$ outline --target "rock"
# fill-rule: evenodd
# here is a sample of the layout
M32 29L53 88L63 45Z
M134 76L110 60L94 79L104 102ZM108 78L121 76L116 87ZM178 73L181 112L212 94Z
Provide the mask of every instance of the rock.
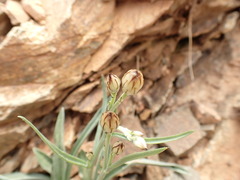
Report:
M107 65L108 61L114 57L121 50L123 45L127 43L131 38L131 34L137 31L139 31L150 25L154 23L157 18L158 18L165 12L169 9L173 2L174 1L158 1L154 3L145 2L141 2L125 1L125 3L121 3L116 11L116 16L115 14L112 30L108 38L98 52L94 54L84 71L86 73L90 73L91 71L95 72L102 67ZM138 20L141 19L141 21ZM98 60L101 59L101 61Z
M102 99L102 90L100 89L94 89L93 91L80 102L72 107L72 110L81 112L86 113L88 113L93 112L100 103Z
M27 22L30 18L26 12L24 10L19 2L12 0L7 0L6 4L5 9L6 14L8 15L10 19L12 24L15 25L22 24L20 23Z
M202 104L200 104L196 102L192 101L191 105L191 109L196 119L198 119L201 124L215 124L220 122L221 120L221 118L219 114L213 109Z
M22 0L21 2L24 10L35 20L38 22L39 22L43 21L46 17L44 8L43 7L42 0Z
M13 153L2 158L0 158L1 159L0 162L0 174L4 174L7 173L12 172L21 164L22 158L26 156L25 151L26 153L26 146L24 147L22 147L13 152L11 152Z
M46 95L48 94L53 90L53 86L51 85L43 85L33 84L31 85L7 86L4 86L0 87L0 124L2 124L6 123L5 120L9 121L7 122L19 121L18 117L16 116L21 115L26 116L31 120L36 114L42 114L45 110L45 112L49 112L53 109L51 107L47 108L47 106L39 111L39 110L35 112L34 116L31 112L37 109L43 105L48 103L56 97L53 93L51 97ZM16 95L16 91L18 92ZM38 103L34 103L38 101Z
M150 116L152 112L150 109L144 109L142 113L140 115L140 119L143 121L147 120Z
M33 152L31 152L33 151L29 152L26 158L22 164L21 168L21 172L26 173L37 172L35 171L39 170L39 166L37 158Z
M187 105L174 109L172 112L159 115L155 119L157 123L154 129L157 136L162 137L169 136L181 133L192 130L194 131L194 133L182 139L175 141L166 143L166 144L169 148L169 149L175 156L179 156L181 155L190 149L204 136L204 132L202 131L197 119L195 119Z
M1 125L0 137L0 141L1 147L5 147L4 148L0 148L0 158L1 158L8 152L16 147L20 142L22 143L28 139L29 133L29 126L25 124L23 124L16 126L17 125L6 126L5 124L4 129Z
M8 17L7 16L2 10L0 7L0 36L4 36L10 31L11 27L12 27Z
M90 91L99 84L99 81L96 81L94 82L83 85L78 88L74 90L74 92L69 95L63 103L63 106L66 108L70 108L75 107L76 110L76 108L81 101L88 95L89 95Z
M222 25L221 24L221 29L222 33L226 33L231 31L232 30L233 30L237 23L237 21L239 17L239 12L234 11L234 12L231 13L226 16Z
M240 156L239 151L240 143L235 139L238 139L240 130L239 126L239 122L235 120L227 119L222 122L218 130L215 135L206 146L202 147L202 151L198 152L198 156L196 152L192 155L196 157L195 159L196 169L199 173L202 179L207 180L219 180L232 179L236 180L240 178L239 174L240 170L238 163L233 163L240 160Z

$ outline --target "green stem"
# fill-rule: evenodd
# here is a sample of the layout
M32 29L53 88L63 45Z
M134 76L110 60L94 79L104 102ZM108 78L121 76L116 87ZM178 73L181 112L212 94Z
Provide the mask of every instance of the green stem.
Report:
M102 159L102 155L103 151L101 150L97 159L96 164L94 171L94 175L93 173L94 177L93 179L96 180L98 175L99 170L101 161Z
M105 149L104 163L103 169L106 169L108 165L109 156L110 146L110 142L112 134L113 133L107 133L105 141L105 146L104 151Z
M91 180L92 177L94 166L97 162L98 158L100 155L100 153L102 149L106 135L104 133L103 136L102 136L98 145L96 148L96 149L93 153L93 157L91 161L90 162L88 169L89 169L88 172L88 178L89 176Z
M117 108L123 101L127 96L127 94L126 93L122 93L122 94L118 99L111 107L109 110L111 111L115 111Z
M109 164L109 154L111 154L110 144L112 133L107 133L106 136L105 141L105 145L104 152L105 150L104 160L104 164L101 172L99 178L98 176L98 180L103 180L103 179L105 176L106 175Z
M114 104L116 100L117 94L118 93L113 93L115 94L111 94L111 98L108 104L108 110L110 110Z

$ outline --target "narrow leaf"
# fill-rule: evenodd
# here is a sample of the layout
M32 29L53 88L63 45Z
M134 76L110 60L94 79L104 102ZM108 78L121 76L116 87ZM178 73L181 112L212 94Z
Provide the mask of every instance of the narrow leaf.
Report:
M132 165L130 164L124 164L112 170L105 176L104 180L110 180L118 174L126 169Z
M165 137L158 137L148 138L144 138L147 144L159 144L168 142L180 139L189 135L193 133L193 131L189 131L179 134L171 136Z
M9 174L0 175L0 179L3 180L50 180L49 176L44 175L40 174L27 174L16 172Z
M102 111L103 113L106 109L108 104L108 100L106 88L106 84L103 75L101 78L102 89L103 93L103 98L102 105L103 111ZM98 122L97 129L94 139L94 148L93 148L95 152L96 147L97 147L100 140L100 138L102 134L102 128L100 124L101 123L99 123Z
M65 151L64 144L64 127L65 115L64 108L61 108L58 115L54 131L54 141L56 146L63 151ZM64 180L65 175L66 161L60 157L56 154L54 154L53 157L53 163L51 176L51 180Z
M147 159L137 159L135 160L129 161L122 165L112 170L106 175L105 180L110 180L115 176L118 174L131 166L138 165L138 164L147 165L159 166L162 167L167 168L181 174L187 174L189 173L186 167L173 163L171 163L159 161Z
M72 164L78 165L84 167L88 166L86 165L88 164L84 161L63 151L60 149L55 145L48 140L34 125L28 120L24 117L20 116L17 116L29 125L37 134L43 141L46 145L48 145L51 150L59 156L68 162Z
M186 167L173 163L163 162L164 161L159 161L148 159L135 159L137 160L133 160L126 163L126 164L131 165L135 165L139 164L148 165L158 166L170 169L181 174L188 174L188 171Z
M61 108L59 113L57 119L54 131L54 141L57 147L58 146L61 150L65 150L64 145L64 127L65 115L64 108Z
M150 150L147 151L134 153L126 156L114 163L109 167L109 171L110 171L126 163L126 162L141 158L148 157L146 156L151 156L157 154L158 154L166 150L168 148L164 147L162 148L161 148Z
M185 137L193 133L195 131L189 131L179 134L171 136L165 137L158 137L144 138L147 144L159 144L168 142L180 139ZM113 136L126 140L128 140L126 136L124 134L116 132L115 133L114 131Z
M49 173L50 174L51 174L52 168L52 161L51 157L50 157L45 153L39 149L37 148L33 148L33 151L36 156L38 160L38 162L42 169L43 169Z

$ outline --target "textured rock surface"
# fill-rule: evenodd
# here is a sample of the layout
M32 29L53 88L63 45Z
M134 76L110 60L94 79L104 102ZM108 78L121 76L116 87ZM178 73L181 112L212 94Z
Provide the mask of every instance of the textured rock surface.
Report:
M236 0L206 0L191 2L187 0L179 1L164 0L152 1L109 1L89 0L81 1L73 0L56 2L47 0L41 0L41 18L35 16L37 11L29 11L19 6L38 22L43 18L45 23L38 23L33 20L18 21L19 25L12 28L0 41L0 173L12 172L17 168L24 172L40 171L31 152L31 147L38 146L48 153L49 151L34 134L28 127L15 117L21 115L25 116L40 128L47 137L52 138L53 121L59 106L65 106L67 110L66 133L66 145L68 149L76 137L76 133L82 130L101 101L101 93L99 85L99 80L102 75L112 72L120 76L129 69L139 67L145 77L145 83L143 89L136 97L128 98L121 109L124 126L143 131L149 136L159 135L164 136L184 131L197 129L197 132L185 139L167 144L174 155L166 153L159 157L167 160L175 161L192 167L199 172L191 179L197 179L199 175L202 179L211 180L227 179L226 175L231 174L231 180L240 179L239 168L240 155L238 140L240 103L239 89L240 69L240 38L239 12L240 2ZM190 14L192 18L192 32L193 38L192 55L193 71L195 79L191 80L189 73L188 47L189 25ZM159 178L164 176L177 177L161 170L151 169L153 173L160 173ZM146 177L153 178L150 171L151 167L147 167ZM138 172L134 168L124 173L143 172L141 168ZM32 167L28 165L29 160L36 163ZM137 179L137 175L133 175L133 179ZM27 1L22 1L23 7ZM174 157L181 155L181 159Z

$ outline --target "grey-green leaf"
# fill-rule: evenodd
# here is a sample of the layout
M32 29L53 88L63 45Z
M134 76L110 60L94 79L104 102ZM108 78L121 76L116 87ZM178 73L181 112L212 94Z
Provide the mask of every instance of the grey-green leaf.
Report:
M42 169L43 169L49 173L50 174L51 174L52 168L52 161L51 157L50 157L45 153L39 149L37 148L33 148L33 151L38 160L38 162Z
M185 137L193 133L193 131L189 131L179 134L177 134L172 136L164 137L158 137L148 138L144 138L147 144L159 144L168 142L180 139Z
M146 165L160 166L161 167L167 168L181 174L187 174L189 173L186 167L173 163L171 163L160 161L153 160L143 158L145 159L138 159L126 162L126 164L124 164L112 170L106 175L105 180L109 180L113 178L115 176L129 167L135 165L139 164Z
M79 165L77 166L87 167L87 162L82 160L81 159L71 155L65 152L60 149L55 145L48 140L32 123L24 117L22 116L17 116L29 125L37 134L43 141L46 145L48 145L51 150L66 161L72 164Z
M54 133L54 141L56 146L63 151L65 151L64 142L64 127L65 115L64 108L61 108L59 112L55 126ZM60 157L56 154L54 154L53 157L53 163L51 176L51 180L64 180L65 178L65 171L67 164L66 166L66 161Z
M144 159L138 159L131 161L127 162L128 165L135 165L139 164L148 165L158 166L170 169L181 174L187 174L189 173L186 167L179 165L175 163L171 163L160 161L148 159L146 159L142 158Z
M126 163L126 162L141 158L148 157L146 156L151 156L157 154L158 154L166 150L167 148L168 147L164 147L162 148L155 149L151 150L148 150L143 152L139 152L133 153L124 157L111 165L109 168L109 172L110 171Z
M18 172L13 172L15 173L0 175L0 180L50 180L50 177L45 175L39 174L26 174Z
M147 144L159 144L168 142L177 140L185 137L193 133L195 131L188 131L183 133L182 133L171 136L163 137L158 137L144 138ZM128 140L126 136L124 134L116 132L115 133L114 131L113 136L123 139Z

